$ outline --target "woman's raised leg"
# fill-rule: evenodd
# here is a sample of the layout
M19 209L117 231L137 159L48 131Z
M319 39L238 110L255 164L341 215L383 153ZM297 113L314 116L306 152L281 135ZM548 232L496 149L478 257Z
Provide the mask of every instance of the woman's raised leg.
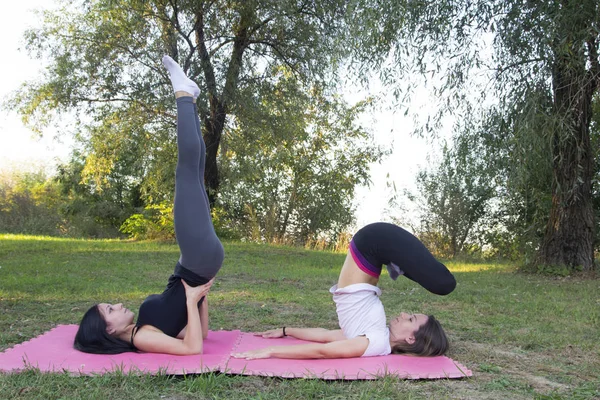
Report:
M205 169L206 151L206 147L205 143L203 139L201 125L199 119L197 105L195 108L195 117L197 133L200 139L200 143L202 147L201 150L201 159L199 165L199 171L200 183L202 187L205 197L206 203L209 208L210 213L210 205L208 197L206 190L204 176Z
M194 98L198 96L199 90L195 83L187 78L179 66L170 57L166 56L162 60L169 72L177 99L177 136L178 158L176 173L174 214L175 232L181 253L180 264L200 276L209 279L215 276L222 264L224 256L223 248L215 233L210 214L210 210L203 182L204 178L202 174L205 156L204 146L197 122Z
M443 295L451 293L457 284L454 277L444 264L440 263L417 238L407 231L395 225L387 223L374 223L364 227L355 234L350 245L350 252L358 266L367 273L377 274L381 272L382 265L387 265L393 279L402 274L406 277L416 282L432 293Z

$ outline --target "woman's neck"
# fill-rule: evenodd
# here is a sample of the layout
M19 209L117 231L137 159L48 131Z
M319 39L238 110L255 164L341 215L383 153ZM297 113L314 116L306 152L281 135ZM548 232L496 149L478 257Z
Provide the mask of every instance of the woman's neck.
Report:
M131 335L135 326L135 323L132 323L124 328L121 332L116 335L119 339L129 342L131 339Z

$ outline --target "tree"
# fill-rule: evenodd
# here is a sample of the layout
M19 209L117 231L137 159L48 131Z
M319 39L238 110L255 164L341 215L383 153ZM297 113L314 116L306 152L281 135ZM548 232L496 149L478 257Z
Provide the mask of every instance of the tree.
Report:
M0 232L48 235L60 235L65 233L65 220L59 212L61 203L60 190L55 182L48 180L45 173L41 171L34 172L14 171L1 171L0 176Z
M473 232L489 209L489 201L494 197L496 185L493 179L494 168L489 163L487 158L483 157L484 151L479 136L464 134L456 137L451 148L444 145L440 162L432 171L422 170L417 174L417 185L422 203L420 234L433 234L440 240L447 240L447 247L439 243L434 248L448 247L446 256L454 257L463 252L467 241L474 242Z
M492 246L497 254L512 259L519 258L529 265L536 258L535 254L541 244L550 212L552 195L552 166L551 147L544 128L547 119L542 115L537 118L508 118L502 109L490 108L486 113L479 129L482 147L481 155L493 166L497 193L492 210L485 219L487 225L486 244ZM545 94L547 108L551 103L549 97ZM509 125L511 134L505 134ZM523 104L525 110L527 105Z
M50 61L41 82L29 82L16 97L15 107L30 125L39 129L50 121L56 113L72 112L81 122L76 128L76 133L89 150L84 176L94 177L99 190L106 183L102 180L124 157L138 160L135 169L130 171L134 179L144 179L144 193L155 201L170 195L174 157L172 130L173 126L172 95L166 72L159 63L163 54L170 54L202 89L198 104L204 138L207 145L206 180L210 202L214 204L220 183L217 156L227 118L236 104L239 90L248 89L263 79L262 73L275 65L285 65L301 80L318 81L334 69L336 58L332 42L342 14L343 0L312 1L268 0L229 1L147 0L62 0L59 10L45 12L43 26L27 33L27 49L39 58ZM108 145L104 136L110 130L114 144Z
M566 1L533 1L497 0L414 2L370 2L359 0L354 3L356 13L361 13L354 27L355 56L365 62L360 69L365 77L367 69L378 68L383 79L390 84L395 79L419 73L423 76L438 76L436 93L442 101L440 115L425 127L427 131L441 121L441 116L450 112L462 118L473 118L468 106L472 102L481 110L491 106L496 116L497 126L513 145L520 146L519 137L536 137L548 143L551 174L551 206L547 215L544 237L539 246L537 261L543 264L589 269L594 267L595 217L592 202L592 181L595 175L594 160L599 151L591 147L590 126L593 115L592 103L598 100L600 73L600 5L596 0ZM514 158L510 168L524 176L528 174L522 159ZM475 89L480 90L474 101L469 101ZM479 81L483 84L479 88L470 84ZM535 140L524 140L523 144L530 145ZM526 155L526 150L515 153Z
M327 96L320 86L303 86L287 68L276 68L271 71L272 76L252 91L245 91L239 94L246 97L244 109L239 110L239 123L227 133L221 164L225 177L219 202L230 219L221 223L231 230L242 231L243 238L270 242L304 244L326 237L332 242L353 220L352 201L356 185L368 183L368 166L381 158L383 152L371 144L372 138L368 132L356 123L357 117L367 109L369 102L363 102L351 107L339 98Z
M133 181L119 168L126 164L117 164L117 168L113 168L108 175L103 178L105 182L103 190L97 190L97 186L83 176L86 165L83 155L75 153L69 162L58 166L56 175L51 181L60 189L60 207L58 211L68 223L68 229L65 229L65 233L72 236L97 237L112 237L117 236L121 225L133 212L142 208L143 204L141 197L139 182Z

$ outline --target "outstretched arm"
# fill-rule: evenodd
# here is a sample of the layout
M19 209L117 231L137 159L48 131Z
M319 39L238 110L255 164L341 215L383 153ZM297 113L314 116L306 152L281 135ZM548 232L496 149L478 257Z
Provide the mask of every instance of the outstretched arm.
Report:
M272 358L293 359L322 359L345 358L358 357L362 356L368 347L369 341L365 336L360 336L352 339L348 339L326 343L315 343L285 346L275 346L239 353L232 353L233 358L241 358L249 360L254 359Z
M284 329L285 329L285 336L289 336L295 338L303 340L321 343L326 343L344 340L346 339L341 330L329 330L322 328L302 328L286 327L282 328L274 329L262 332L255 333L256 336L261 336L265 338L279 338L284 337Z

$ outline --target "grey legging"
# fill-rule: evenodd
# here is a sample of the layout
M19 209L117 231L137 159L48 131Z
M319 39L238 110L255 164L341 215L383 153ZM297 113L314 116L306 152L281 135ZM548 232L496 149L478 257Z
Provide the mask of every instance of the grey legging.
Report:
M176 169L176 176L174 210L174 216L175 232L181 253L179 263L184 267L201 277L209 279L215 276L221 267L224 257L223 246L216 235L211 219L209 203L204 183L204 176L206 147L202 137L196 106L193 102L192 97L181 97L176 100L177 104L177 133L178 161Z

